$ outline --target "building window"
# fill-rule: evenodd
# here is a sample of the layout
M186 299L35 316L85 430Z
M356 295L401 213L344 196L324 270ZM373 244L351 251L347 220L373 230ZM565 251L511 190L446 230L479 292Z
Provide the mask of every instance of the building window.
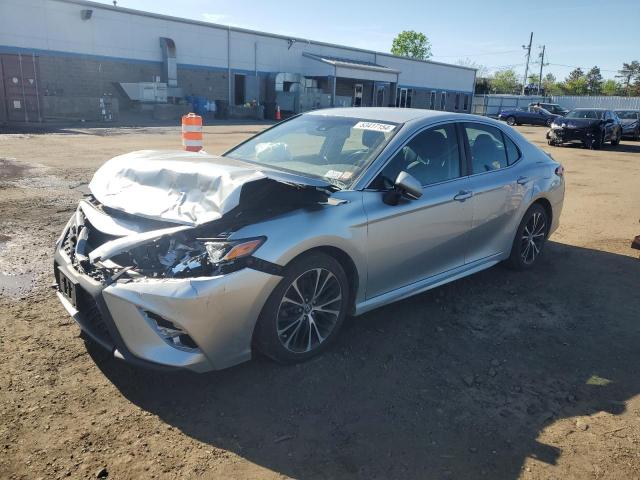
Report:
M441 91L440 102L440 110L446 110L447 100L447 93L443 91L442 93Z
M467 112L469 104L468 106L469 95L465 94L464 93L463 100L463 110Z
M454 108L456 111L459 110L460 102L460 95L461 94L457 93L455 95L455 101Z
M243 105L245 102L245 75L240 74L236 74L234 77L234 95L235 105Z
M429 109L433 110L435 109L436 101L436 92L431 90L430 95Z
M398 87L397 89L396 102L396 107L405 108L410 108L412 103L413 89L402 88Z

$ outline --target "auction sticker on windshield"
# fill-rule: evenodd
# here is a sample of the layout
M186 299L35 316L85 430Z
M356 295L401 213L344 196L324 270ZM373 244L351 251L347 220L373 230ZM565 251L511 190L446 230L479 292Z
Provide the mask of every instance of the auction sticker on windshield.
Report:
M395 125L386 124L382 123L370 122L361 121L355 124L353 128L356 129L369 130L382 132L387 133L392 131L395 127Z

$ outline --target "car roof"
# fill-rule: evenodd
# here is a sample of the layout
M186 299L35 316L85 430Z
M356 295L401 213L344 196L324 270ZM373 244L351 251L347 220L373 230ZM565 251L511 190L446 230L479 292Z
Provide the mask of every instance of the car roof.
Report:
M636 112L640 113L640 109L632 109L622 108L619 108L614 110L614 111L619 112L619 111L630 112Z
M572 110L589 111L608 111L612 109L604 108L593 107L595 108L580 107L582 108L575 108Z
M332 108L310 111L303 115L317 115L342 117L361 118L369 120L386 121L396 123L405 123L412 120L419 119L437 119L440 117L448 117L452 114L448 112L421 109L409 108L379 107L351 107L347 108Z

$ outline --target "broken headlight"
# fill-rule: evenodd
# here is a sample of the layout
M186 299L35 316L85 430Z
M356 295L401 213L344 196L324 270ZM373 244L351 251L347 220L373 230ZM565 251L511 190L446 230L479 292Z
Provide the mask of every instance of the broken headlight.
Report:
M233 241L212 239L197 239L197 244L185 251L178 262L173 262L167 273L173 277L181 277L203 275L214 275L232 272L245 266L244 260L251 256L265 241L265 237ZM168 251L165 257L174 253Z

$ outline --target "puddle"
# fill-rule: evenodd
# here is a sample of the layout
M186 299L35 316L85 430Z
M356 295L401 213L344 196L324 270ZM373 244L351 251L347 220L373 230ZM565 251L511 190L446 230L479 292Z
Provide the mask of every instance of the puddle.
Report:
M1 232L0 235L0 253L3 249L4 251L5 244L12 238L8 235L3 235Z
M31 274L11 274L4 272L0 272L0 296L18 297L27 293L31 290L33 286L34 276Z
M31 168L31 166L21 164L17 162L13 159L0 157L0 180L5 180L22 177L25 171Z

